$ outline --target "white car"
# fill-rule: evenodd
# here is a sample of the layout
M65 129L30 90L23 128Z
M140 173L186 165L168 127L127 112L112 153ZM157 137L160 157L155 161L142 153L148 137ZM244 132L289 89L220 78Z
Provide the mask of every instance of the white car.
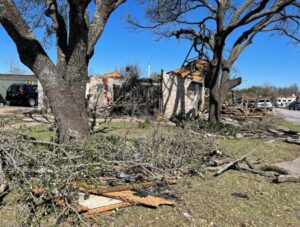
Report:
M256 102L256 103L255 107L261 109L265 108L266 109L269 111L272 111L273 110L273 106L271 102L269 101L271 100L265 99L258 99Z

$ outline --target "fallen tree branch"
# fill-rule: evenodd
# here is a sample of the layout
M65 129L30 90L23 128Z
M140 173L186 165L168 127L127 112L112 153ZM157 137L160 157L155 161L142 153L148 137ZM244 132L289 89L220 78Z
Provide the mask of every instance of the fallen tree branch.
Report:
M99 195L110 192L116 192L130 190L138 190L142 188L146 188L151 187L169 185L173 185L177 183L176 180L163 180L159 181L147 182L137 184L125 185L112 187L100 186L98 187L94 185L89 185L85 183L78 183L74 184L74 187L79 189L79 191L92 194Z
M260 171L246 167L241 166L240 168L239 166L240 170L241 170L253 173L253 174L257 174L265 177L269 177L273 175L266 173L262 171Z
M237 164L240 162L244 161L247 158L244 156L240 158L227 164L223 167L218 170L214 175L214 176L218 176L222 174L226 171L232 168Z

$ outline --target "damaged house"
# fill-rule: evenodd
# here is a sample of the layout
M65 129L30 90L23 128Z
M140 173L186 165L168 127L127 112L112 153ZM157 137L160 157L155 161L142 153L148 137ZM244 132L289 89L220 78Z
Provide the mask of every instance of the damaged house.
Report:
M89 83L87 84L86 95L88 102L88 108L91 110L99 110L102 108L107 107L115 101L116 97L125 81L124 75L123 77L120 72L116 71L109 73L100 76L96 76L90 77Z
M205 78L207 70L207 62L200 60L193 60L188 62L185 66L170 72L162 72L162 75L157 78L146 79L146 78L137 79L133 84L129 82L126 84L126 79L120 72L116 71L102 75L90 77L87 86L86 92L87 104L87 109L100 113L103 108L112 107L109 109L111 113L140 116L145 115L154 115L161 112L167 119L174 115L178 115L182 116L195 117L204 111L205 95ZM39 98L42 98L40 94L44 92L39 91Z
M102 108L108 107L114 100L116 95L121 88L125 81L125 78L117 71L116 71L102 75L89 77L89 81L86 86L86 93L87 107L89 110L98 111ZM50 111L49 107L49 103L45 94L44 94L42 86L39 84L38 88L39 98L39 110L44 111Z
M205 78L207 66L207 61L195 60L190 62L186 65L181 68L167 73L163 72L162 86L163 106L162 110L165 116L169 118L173 115L177 115L194 117L198 115L202 112L204 108L205 96Z

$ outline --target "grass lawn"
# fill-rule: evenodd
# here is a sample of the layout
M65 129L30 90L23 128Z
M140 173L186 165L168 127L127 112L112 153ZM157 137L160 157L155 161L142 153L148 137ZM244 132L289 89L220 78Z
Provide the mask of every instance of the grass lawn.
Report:
M213 177L209 172L206 176L206 180L198 177L187 177L178 180L178 184L171 187L179 198L176 207L161 207L158 209L153 209L136 206L94 216L93 222L95 226L208 226L300 226L300 185L295 183L275 184L268 178L248 173L231 170L218 177ZM292 160L300 156L300 150L298 145L288 144L281 141L270 141L263 139L243 139L239 140L218 140L222 152L229 152L237 158L245 155L253 160L258 160L261 165L279 162L283 161ZM125 136L126 135L130 138L137 138L149 136L157 131L157 124L140 123L136 122L121 122L102 123L103 129L109 134ZM11 195L5 199L7 206L3 206L0 210L0 224L7 226L12 226L15 215L11 201ZM29 136L33 136L40 140L49 140L54 133L48 131L48 126L34 126L27 132ZM180 130L164 124L160 129L164 133L172 133L173 130ZM244 193L250 198L242 198L231 196L233 192ZM281 120L280 124L293 129L299 127Z
M267 178L252 174L235 171L229 171L218 177L208 175L206 181L197 177L190 177L179 180L178 184L174 188L180 199L175 208L167 207L162 207L156 210L140 207L135 207L123 209L112 213L102 214L95 218L95 224L103 226L296 226L300 226L300 193L299 184L290 183L282 184L274 184ZM260 159L262 164L278 162L293 159L300 156L300 152L299 147L281 142L275 142L270 144L265 140L221 140L220 143L222 150L231 151L234 155L238 157L246 155L254 160ZM234 197L230 194L237 192L248 194L249 199ZM186 217L187 213L190 218Z

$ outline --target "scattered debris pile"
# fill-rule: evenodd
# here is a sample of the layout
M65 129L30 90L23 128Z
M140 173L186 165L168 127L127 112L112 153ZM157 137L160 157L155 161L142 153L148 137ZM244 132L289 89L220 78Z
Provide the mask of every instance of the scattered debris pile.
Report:
M291 161L280 163L270 165L266 165L257 167L258 162L255 162L245 156L240 157L242 158L237 159L229 158L212 160L208 165L207 170L214 172L214 176L219 176L229 170L233 170L244 171L259 175L273 179L273 181L277 183L292 182L300 183L300 158Z
M176 180L166 180L158 180L156 181L122 185L118 186L114 186L92 185L85 183L74 183L74 188L79 191L78 196L78 200L74 201L69 204L64 199L64 198L57 195L52 198L53 202L57 205L63 207L71 207L75 212L79 214L83 214L85 218L89 218L94 216L100 213L111 211L117 209L138 205L154 208L157 208L162 205L174 206L175 202L169 199L162 198L151 194L145 189L149 188L166 187L176 184ZM47 190L40 188L35 188L31 190L36 197L41 197Z
M277 177L276 180L278 183L291 182L295 182L300 183L300 158L298 158L292 161L291 161L269 165L263 167L261 168L265 171L272 171L277 173Z
M233 106L229 106L223 105L222 110L222 114L231 118L239 120L248 119L254 119L263 120L266 118L268 118L267 110L260 108L252 108L246 107L242 105Z
M1 131L0 136L1 170L1 183L7 183L10 191L14 191L18 196L18 212L22 212L19 222L25 225L31 224L36 225L46 215L55 219L57 223L73 217L77 221L82 219L80 213L84 212L90 215L93 210L78 204L74 204L77 200L82 201L82 193L98 196L109 197L122 201L121 205L143 204L140 197L154 199L170 205L174 203L170 198L177 197L170 193L165 193L159 189L166 187L166 191L172 191L170 187L170 180L187 175L201 175L204 171L205 164L209 161L214 153L219 150L213 139L200 135L196 136L185 129L166 135L161 135L158 128L153 133L153 137L142 139L131 139L114 136L96 135L87 144L67 145L60 145L53 142L37 141L32 138L28 138L14 130ZM108 188L124 187L121 191L114 191L102 193L97 193L102 186ZM156 187L141 189L146 182L147 187L155 181ZM164 186L156 182L166 179L168 183ZM78 181L82 185L77 185Z

